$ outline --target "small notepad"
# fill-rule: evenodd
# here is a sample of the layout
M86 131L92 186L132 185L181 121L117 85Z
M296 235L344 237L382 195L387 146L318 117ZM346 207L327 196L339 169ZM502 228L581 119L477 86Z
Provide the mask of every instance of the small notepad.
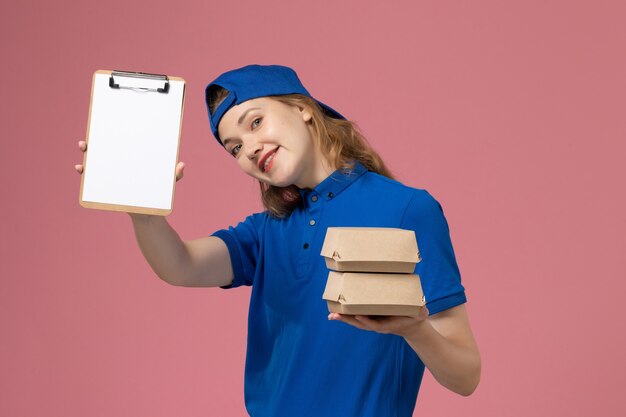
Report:
M154 74L99 70L94 73L87 134L87 149L84 156L84 168L81 185L80 204L88 208L160 215L167 215L172 211L175 182L175 169L178 159L185 90L185 81L181 78Z

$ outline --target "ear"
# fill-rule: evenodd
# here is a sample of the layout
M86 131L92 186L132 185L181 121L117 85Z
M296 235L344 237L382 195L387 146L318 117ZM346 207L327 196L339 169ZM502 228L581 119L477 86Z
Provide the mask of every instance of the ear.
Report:
M312 119L313 121L313 115L309 109L305 107L304 107L300 109L300 114L302 114L302 121L303 119L305 123L309 123Z
M298 106L298 108L305 123L307 123L311 121L312 119L312 114L310 110L306 107L302 107Z

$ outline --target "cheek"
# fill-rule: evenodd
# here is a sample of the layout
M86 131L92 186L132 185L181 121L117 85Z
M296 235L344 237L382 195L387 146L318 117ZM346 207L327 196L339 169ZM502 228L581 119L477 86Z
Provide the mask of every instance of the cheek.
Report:
M245 155L240 155L237 160L237 164L240 170L249 175L252 175L252 168L254 168L253 164L251 162Z
M307 125L303 123L293 123L287 127L289 130L291 138L295 145L303 149L310 149L312 146L312 140L311 133Z
M304 142L304 146L310 151L314 150L316 146L316 141L311 127L307 125L306 124L301 135L302 137Z
M268 139L270 140L274 139L278 139L284 136L289 130L285 123L283 121L279 121L275 123L269 123L265 125L261 134L264 139Z

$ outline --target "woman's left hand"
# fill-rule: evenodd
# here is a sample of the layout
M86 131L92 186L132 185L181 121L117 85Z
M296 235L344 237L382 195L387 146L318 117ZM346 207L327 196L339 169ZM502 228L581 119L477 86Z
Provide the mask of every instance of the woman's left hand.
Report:
M328 320L339 320L363 330L394 334L402 336L423 362L433 375L437 381L447 388L462 395L469 395L474 391L480 379L481 367L480 355L472 334L464 303L429 316L429 312L425 306L421 308L418 317L396 316L378 316L374 319L366 316L350 315L345 315L334 313L329 313Z
M375 320L371 316L355 315L348 315L336 313L330 313L327 319L341 321L363 330L375 331L379 333L388 334L394 334L405 337L417 331L428 317L429 313L427 308L424 306L420 308L419 315L415 317L403 316L376 316Z

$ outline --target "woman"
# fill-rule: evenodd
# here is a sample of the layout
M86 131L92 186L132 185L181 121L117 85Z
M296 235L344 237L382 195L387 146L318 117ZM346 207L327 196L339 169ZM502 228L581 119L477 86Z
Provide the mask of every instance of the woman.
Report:
M212 133L245 173L259 180L265 212L252 214L236 226L214 232L213 236L183 242L162 217L131 214L137 238L146 259L161 278L175 285L232 288L242 285L252 285L249 316L245 384L246 407L251 416L412 416L425 365L442 385L462 395L472 394L480 378L480 359L464 306L466 300L443 212L435 199L426 192L396 182L378 155L366 142L354 125L330 107L312 98L293 71L288 67L252 65L224 73L206 87L206 99ZM321 298L328 274L323 258L319 255L327 226L394 227L415 230L423 261L416 266L428 304L418 317L389 317L374 319L363 316L328 314L326 303ZM183 178L183 164L177 165L177 178Z

